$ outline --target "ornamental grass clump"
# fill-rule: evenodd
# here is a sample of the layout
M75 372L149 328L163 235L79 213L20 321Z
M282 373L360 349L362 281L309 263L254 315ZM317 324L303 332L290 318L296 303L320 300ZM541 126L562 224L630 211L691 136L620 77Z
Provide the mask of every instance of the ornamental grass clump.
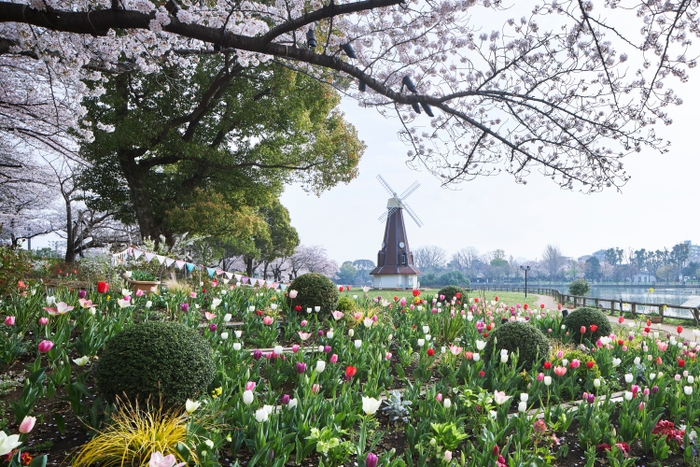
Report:
M609 336L612 332L612 328L605 314L595 308L585 307L576 310L568 314L562 321L562 323L575 341L578 342L585 338L592 342L596 342L601 337Z
M290 284L289 289L298 291L295 298L288 298L288 302L292 310L296 309L304 313L309 309L315 311L315 307L319 307L319 314L325 317L330 317L330 312L335 311L338 301L339 293L336 285L328 278L320 274L314 273L308 273L298 277Z
M484 358L488 360L495 353L497 359L499 357L501 350L507 350L509 354L518 352L518 365L528 371L532 366L548 356L550 347L549 341L542 331L529 323L517 321L509 321L497 327L490 335L483 352Z
M97 464L103 467L118 466L132 466L147 467L153 453L160 452L164 457L171 454L180 462L189 462L193 465L199 465L196 451L188 443L188 415L186 411L176 412L147 404L145 409L141 409L138 404L123 403L118 400L117 409L112 415L109 423L104 430L99 431L94 438L80 448L72 462L72 467L87 467Z
M206 391L215 374L215 367L211 348L207 341L194 330L178 323L166 322L147 322L134 325L118 333L108 342L104 351L100 357L96 370L96 377L99 392L110 402L115 402L118 397L124 397L131 401L141 401L161 399L166 406L183 405L188 398L192 399Z

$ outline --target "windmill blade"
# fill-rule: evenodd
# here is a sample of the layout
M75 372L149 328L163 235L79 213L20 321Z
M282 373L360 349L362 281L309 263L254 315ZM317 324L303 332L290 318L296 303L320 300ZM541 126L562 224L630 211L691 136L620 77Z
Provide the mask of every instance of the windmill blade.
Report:
M397 195L384 179L381 175L377 175L377 177L376 177L380 183L393 197L397 197Z
M399 196L400 201L405 199L417 189L420 187L420 183L416 181Z
M380 221L383 222L397 210L399 206L394 206L383 213L379 218Z
M416 223L418 227L422 227L423 223L418 217L415 213L407 204L403 204L402 206L410 216Z

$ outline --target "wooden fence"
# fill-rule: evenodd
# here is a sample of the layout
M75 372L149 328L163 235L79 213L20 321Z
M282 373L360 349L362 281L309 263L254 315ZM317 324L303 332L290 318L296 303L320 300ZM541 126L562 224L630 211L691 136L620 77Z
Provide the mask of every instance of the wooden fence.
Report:
M527 293L553 296L561 305L573 304L574 307L587 306L598 308L611 314L629 312L634 316L641 315L649 315L658 313L662 322L664 317L694 321L696 325L700 324L700 309L696 307L690 307L679 305L638 302L625 301L615 299L595 298L561 293L558 289L535 287L527 287ZM472 290L494 291L525 292L525 287L501 287L475 286Z

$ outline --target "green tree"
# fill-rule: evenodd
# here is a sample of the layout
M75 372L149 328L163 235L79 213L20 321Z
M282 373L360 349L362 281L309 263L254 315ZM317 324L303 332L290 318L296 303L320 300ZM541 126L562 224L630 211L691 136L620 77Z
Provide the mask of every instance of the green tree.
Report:
M594 281L599 280L602 274L601 269L600 262L597 257L591 256L586 260L585 264L585 268L584 277L589 280L593 280Z
M343 285L354 285L355 281L358 271L355 267L351 261L345 261L340 267L339 271L336 275L336 283Z
M610 264L614 266L621 263L623 258L624 251L619 248L610 248L605 251L605 260Z
M238 65L231 53L219 56L203 57L195 64L165 67L163 74L150 75L128 72L108 77L104 84L105 94L83 100L88 113L85 119L94 135L93 142L83 141L80 154L92 164L83 174L81 182L96 195L86 201L91 208L109 207L120 221L138 223L142 237L158 238L162 233L167 238L174 233L165 218L176 208L186 209L196 189L220 193L235 212L246 205L256 209L278 198L285 183L298 182L317 194L341 182L348 182L356 176L358 162L364 148L355 131L335 109L339 102L338 94L321 82L273 63L247 68Z

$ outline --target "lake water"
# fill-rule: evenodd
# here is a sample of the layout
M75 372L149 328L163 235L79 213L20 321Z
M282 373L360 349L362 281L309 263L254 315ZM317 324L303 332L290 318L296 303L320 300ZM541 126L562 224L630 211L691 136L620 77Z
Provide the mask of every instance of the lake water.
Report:
M592 285L590 293L586 296L597 298L601 298L635 302L666 304L669 305L681 305L693 296L700 296L700 288L665 288L662 286L654 287L654 292L650 293L648 288L632 287L626 287L622 286L616 287L599 287Z

